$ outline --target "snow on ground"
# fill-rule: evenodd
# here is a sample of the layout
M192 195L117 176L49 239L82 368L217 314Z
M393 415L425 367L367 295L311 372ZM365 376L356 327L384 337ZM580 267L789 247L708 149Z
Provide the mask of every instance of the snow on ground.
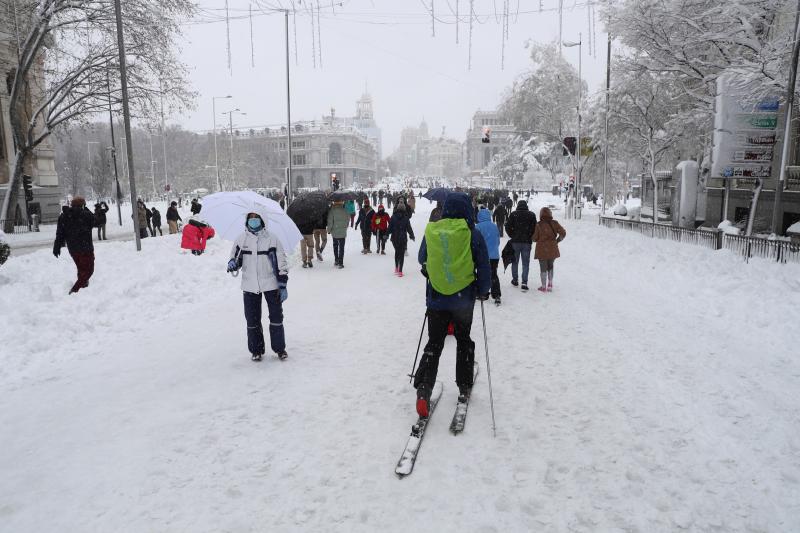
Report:
M0 455L0 530L5 532L76 531L580 531L775 531L800 531L800 402L798 394L800 331L787 320L800 306L800 268L756 260L744 265L736 256L599 227L590 220L564 221L568 235L556 264L555 293L521 293L509 286L510 273L503 275L504 306L487 306L486 315L498 432L492 437L479 307L473 329L481 369L464 434L454 437L447 431L457 392L454 380L454 343L449 339L439 370L446 389L411 477L399 481L392 472L413 422L414 394L408 380L424 312L424 285L413 260L419 243L412 243L404 279L394 278L391 255L362 257L356 232L348 238L344 271L333 269L330 248L313 270L293 269L285 308L289 361L250 362L238 280L224 273L230 243L213 239L201 258L180 253L178 235L144 240L141 254L127 241L97 245L97 269L88 289L67 297L75 270L66 254L56 261L47 249L11 259L0 270L0 426L4 429ZM430 206L423 200L413 221L420 238Z

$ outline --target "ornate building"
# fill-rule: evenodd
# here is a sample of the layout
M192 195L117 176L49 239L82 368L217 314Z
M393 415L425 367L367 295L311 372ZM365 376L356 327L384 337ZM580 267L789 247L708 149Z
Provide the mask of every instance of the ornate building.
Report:
M17 65L17 30L14 25L13 3L7 2L0 9L0 71L4 82L0 87L0 204L7 193L9 180L13 173L15 154L11 123L9 118L10 88L13 80L12 75ZM28 214L38 214L43 222L54 220L60 212L61 191L55 167L54 150L46 139L35 151L34 156L27 159L24 165L24 173L33 177L33 201L28 203ZM24 193L20 191L18 205L13 207L9 212L21 224L26 224ZM40 60L34 70L37 79L30 83L31 91L43 84L43 65ZM24 104L29 110L34 102L29 101Z
M485 172L493 156L498 153L509 144L510 140L516 135L514 126L506 123L496 111L482 111L478 110L473 116L470 129L466 132L466 165L474 175ZM483 131L485 127L490 128L490 143L482 143Z

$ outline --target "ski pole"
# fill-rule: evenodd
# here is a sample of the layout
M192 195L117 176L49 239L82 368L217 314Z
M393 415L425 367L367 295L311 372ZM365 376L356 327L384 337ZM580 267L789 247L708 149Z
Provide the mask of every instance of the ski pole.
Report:
M415 371L420 349L421 345L421 342L423 335L428 316L427 315L427 309L424 317L417 350L411 372L409 375L410 380L409 383L411 383L413 379Z
M490 404L493 428L493 436L496 437L496 429L495 416L493 402L493 396L491 380L491 376L489 360L488 343L486 329L486 325L484 307L484 303L481 299L481 308L482 318L484 337L487 372L487 377L489 386L490 400Z

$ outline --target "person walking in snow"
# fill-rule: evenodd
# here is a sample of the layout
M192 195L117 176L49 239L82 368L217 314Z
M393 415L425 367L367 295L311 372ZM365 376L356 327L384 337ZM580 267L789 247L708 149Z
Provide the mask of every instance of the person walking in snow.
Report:
M411 190L406 200L407 210L408 217L411 218L415 212L416 202L416 197Z
M109 209L106 202L95 203L95 209L94 213L95 221L95 225L97 229L97 240L107 240L106 233L107 213Z
M372 226L372 220L375 214L375 212L370 205L369 199L367 197L363 203L362 207L359 211L358 217L355 224L355 230L360 228L362 237L362 254L371 254L371 238L373 233Z
M374 234L376 235L376 253L380 253L381 255L385 255L385 244L388 237L388 226L390 218L388 214L384 211L384 207L382 204L378 206L378 211L373 217L371 226Z
M191 200L190 211L192 215L198 215L202 207L197 198L195 198Z
M326 207L325 211L320 216L315 225L313 233L315 244L316 257L319 262L323 261L322 253L327 245L327 223L329 208Z
M296 224L303 238L300 242L301 258L303 263L302 268L313 268L313 261L315 250L314 231L314 221L305 220L300 224Z
M403 204L399 204L394 211L391 217L388 225L387 234L389 235L395 251L395 255L394 259L395 265L395 274L399 277L403 277L403 269L404 259L406 252L409 237L413 242L415 238L407 212L407 207Z
M172 201L169 208L167 209L166 216L167 221L169 230L169 234L174 234L178 232L178 221L182 221L177 208L177 203L174 201Z
M499 236L502 238L504 235L504 225L506 220L508 216L508 212L506 208L503 203L499 203L494 209L492 216L493 221L495 222L498 230Z
M161 227L161 213L154 206L151 210L151 220L153 231L153 235L154 237L157 230L160 236L164 236Z
M62 247L66 246L77 268L77 279L70 290L69 295L89 286L89 280L93 274L95 261L92 238L92 230L95 224L94 214L87 208L84 197L77 196L72 199L70 207L63 207L57 223L56 236L53 248L53 255L58 259Z
M328 233L333 237L333 246L335 261L334 266L340 269L344 268L343 261L348 226L349 216L344 206L342 201L335 201L332 206L328 214L327 223Z
M491 270L491 295L496 305L501 305L501 291L499 278L497 273L500 257L499 247L500 241L500 235L498 231L497 225L492 222L492 216L489 210L484 208L479 210L476 227L480 232L483 237L487 247Z
M539 261L541 285L538 289L541 292L552 291L554 270L554 262L560 255L558 243L564 240L566 233L565 229L556 221L553 218L551 210L544 206L540 211L539 223L537 224L533 236L533 240L536 244L535 247L534 258Z
M512 263L512 279L511 284L515 287L519 285L519 278L518 273L520 258L522 261L522 278L521 291L528 292L528 278L533 235L537 222L535 214L529 211L526 200L520 200L515 211L511 213L505 225L506 230L512 243L514 251L514 259Z
M147 238L149 235L148 231L149 223L148 212L144 203L141 199L137 199L137 206L136 215L138 219L140 239Z
M354 227L356 211L356 206L354 200L346 200L344 204L345 209L349 217L349 225L351 228Z
M261 361L265 351L265 343L262 322L262 296L267 303L271 349L282 361L287 359L285 335L283 323L283 303L288 297L288 264L285 251L281 243L275 235L269 231L262 217L256 213L248 213L245 220L245 230L237 239L233 245L227 267L227 272L235 272L241 270L241 286L243 293L244 309L247 326L248 349L253 361Z
M417 395L416 409L419 417L427 417L430 412L430 398L437 376L438 366L449 324L453 323L453 329L457 344L456 353L456 380L459 390L459 401L466 401L472 390L475 343L470 338L475 299L488 300L491 286L490 264L485 242L479 231L474 226L470 197L463 193L450 193L445 199L441 221L427 224L417 257L427 279L426 288L426 302L428 322L428 340L414 378Z
M436 205L430 214L429 218L429 222L436 222L442 218L442 201L437 201Z

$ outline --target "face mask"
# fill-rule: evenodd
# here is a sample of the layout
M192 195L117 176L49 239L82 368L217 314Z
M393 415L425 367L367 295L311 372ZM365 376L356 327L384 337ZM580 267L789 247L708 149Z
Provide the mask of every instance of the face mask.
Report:
M250 229L254 231L260 230L261 226L261 220L257 218L250 218L252 219L248 219L247 224Z

